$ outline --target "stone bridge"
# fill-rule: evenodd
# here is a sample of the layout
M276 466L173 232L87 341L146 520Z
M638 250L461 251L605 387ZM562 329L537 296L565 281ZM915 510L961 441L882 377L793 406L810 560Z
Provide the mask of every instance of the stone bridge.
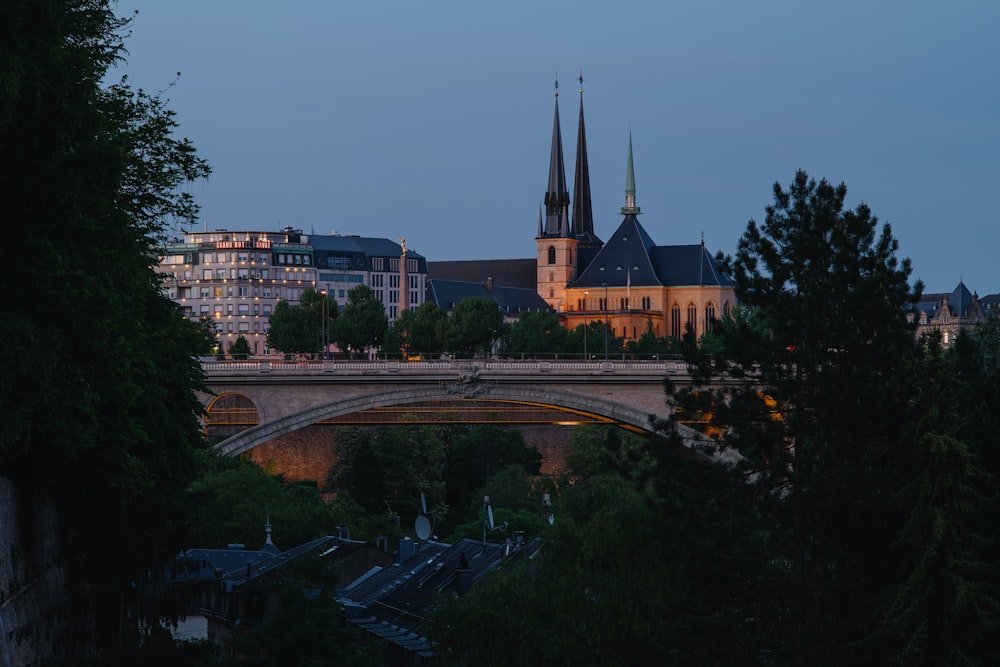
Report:
M209 392L201 397L206 407L206 427L210 436L225 438L215 446L225 455L238 455L280 436L316 423L348 423L344 419L363 414L374 415L367 423L412 423L422 418L439 421L462 412L467 420L554 424L609 423L634 431L653 432L651 418L670 416L664 391L664 379L669 377L676 386L691 383L687 365L677 360L637 361L523 361L499 360L451 361L388 361L244 362L204 362ZM708 438L684 426L681 433L690 447ZM406 416L398 421L384 421L386 412Z

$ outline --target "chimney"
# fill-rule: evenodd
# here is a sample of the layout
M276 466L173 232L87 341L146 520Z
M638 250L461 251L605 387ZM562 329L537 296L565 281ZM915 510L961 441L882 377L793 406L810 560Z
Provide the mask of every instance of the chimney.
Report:
M398 562L401 564L414 556L416 552L416 544L411 537L405 536L400 541L398 556Z
M491 295L493 294L494 280L492 276L488 276L486 280L485 284L487 292Z
M469 565L464 553L460 556L460 561L455 574L455 584L456 592L461 595L468 591L473 582L474 576L474 572Z

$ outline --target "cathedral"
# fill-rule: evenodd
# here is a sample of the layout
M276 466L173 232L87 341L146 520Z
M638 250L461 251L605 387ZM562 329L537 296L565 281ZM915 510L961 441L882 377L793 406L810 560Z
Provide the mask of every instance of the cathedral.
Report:
M594 232L581 80L573 201L567 188L556 83L555 104L548 182L536 238L536 289L538 294L558 316L565 327L572 329L596 320L608 320L611 335L633 341L650 328L656 336L681 337L689 325L698 337L711 330L713 323L736 303L732 280L721 272L703 242L695 245L656 245L638 219L641 209L637 206L631 132L629 138L624 207L621 222L603 243Z

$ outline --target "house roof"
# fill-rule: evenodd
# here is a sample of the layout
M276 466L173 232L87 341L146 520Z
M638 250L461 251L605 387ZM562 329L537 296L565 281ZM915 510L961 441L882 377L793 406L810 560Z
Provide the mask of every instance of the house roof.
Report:
M536 258L520 259L474 260L450 261L432 261L427 263L428 280L448 280L480 283L484 283L492 278L495 285L535 290L537 279Z
M481 298L493 300L505 314L518 313L533 310L549 310L548 304L532 289L527 289L494 285L491 290L487 284L461 281L432 279L427 282L428 298L444 309L450 311L455 305L468 298Z

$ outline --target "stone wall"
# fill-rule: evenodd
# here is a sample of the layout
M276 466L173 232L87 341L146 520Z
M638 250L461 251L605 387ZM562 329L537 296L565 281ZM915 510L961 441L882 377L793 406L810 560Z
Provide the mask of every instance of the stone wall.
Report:
M321 489L329 469L337 460L334 446L336 431L340 427L333 425L311 425L294 432L282 435L251 450L250 459L263 469L273 474L282 473L289 481L316 480ZM549 425L508 425L521 432L526 444L535 447L542 455L542 473L548 475L558 474L563 470L572 432L574 427Z
M60 632L57 610L65 598L64 577L58 562L57 522L54 510L29 491L21 491L8 479L0 478L0 667L47 663L58 658L58 636Z

